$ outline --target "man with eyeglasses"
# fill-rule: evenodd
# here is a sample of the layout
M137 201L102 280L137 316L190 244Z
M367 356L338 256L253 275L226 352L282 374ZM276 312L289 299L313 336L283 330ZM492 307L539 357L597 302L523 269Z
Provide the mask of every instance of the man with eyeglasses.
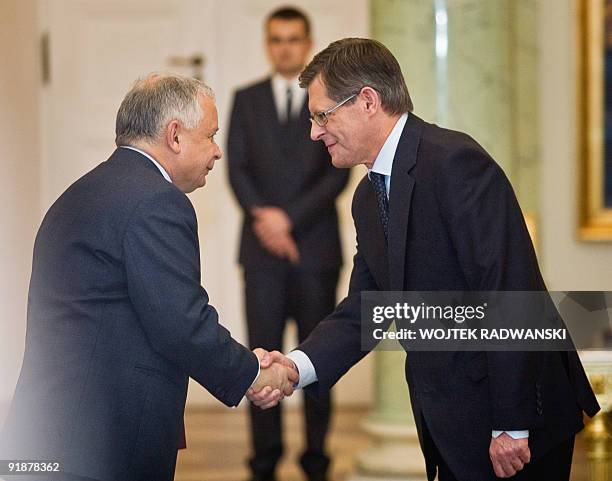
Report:
M244 274L246 315L250 345L273 350L282 350L283 331L288 319L293 318L297 325L299 342L303 341L321 319L334 310L336 289L342 257L335 200L347 184L349 171L334 169L324 146L309 139L310 126L306 93L298 84L298 74L303 69L312 44L309 19L295 8L282 8L271 13L265 21L266 48L273 72L271 76L236 93L228 138L229 179L244 216L239 258ZM281 412L279 407L264 411L252 406L251 417L253 456L249 462L253 480L269 481L275 479L275 468L283 452ZM324 446L330 419L330 400L328 396L317 399L308 396L305 401L306 448L299 461L309 481L326 481L330 462Z
M503 171L480 145L467 135L430 124L417 118L398 62L384 45L374 40L349 38L334 42L316 56L300 75L300 85L308 89L312 139L324 143L338 169L364 164L368 171L354 193L352 211L358 240L348 295L299 347L286 357L276 351L266 356L261 363L278 362L298 370L300 377L298 385L316 396L324 394L369 351L362 346L361 293L367 291L546 291L520 207ZM538 481L565 481L569 480L575 434L583 428L582 412L592 417L600 410L576 352L407 352L405 369L415 419L430 481L438 474L438 481L492 481L499 478ZM265 406L271 396L251 391L247 395L254 404Z

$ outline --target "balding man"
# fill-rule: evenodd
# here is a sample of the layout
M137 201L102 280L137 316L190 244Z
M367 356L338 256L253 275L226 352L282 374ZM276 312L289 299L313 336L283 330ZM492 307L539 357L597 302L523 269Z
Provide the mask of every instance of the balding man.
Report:
M6 444L0 450L0 458L59 461L66 480L143 481L165 481L173 479L189 375L227 406L236 406L249 388L272 382L268 390L278 389L281 396L291 394L295 377L286 368L259 370L260 349L252 352L235 341L218 322L218 316L200 282L200 258L195 210L185 194L205 185L208 174L222 154L214 139L219 123L212 90L197 80L169 75L153 75L137 82L124 98L117 115L115 153L68 188L47 212L36 238L29 296L27 336L23 365L8 420L0 439Z

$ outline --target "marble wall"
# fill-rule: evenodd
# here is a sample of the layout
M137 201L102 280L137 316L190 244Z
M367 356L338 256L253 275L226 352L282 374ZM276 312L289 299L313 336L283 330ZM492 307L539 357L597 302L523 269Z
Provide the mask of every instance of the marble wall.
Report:
M414 0L408 1L386 0L371 0L372 36L387 45L399 60L415 105L415 113L426 120L448 128L464 131L476 139L500 164L512 181L522 206L526 212L536 213L538 204L538 120L537 103L538 95L537 72L538 53L537 44L537 0Z

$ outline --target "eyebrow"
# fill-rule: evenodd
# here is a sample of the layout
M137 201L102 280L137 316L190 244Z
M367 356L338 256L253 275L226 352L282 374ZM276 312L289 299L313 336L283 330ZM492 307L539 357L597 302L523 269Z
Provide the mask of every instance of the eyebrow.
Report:
M323 112L333 107L335 105L332 105L332 106L318 109L313 112L309 110L309 111L311 115L315 115L315 114Z

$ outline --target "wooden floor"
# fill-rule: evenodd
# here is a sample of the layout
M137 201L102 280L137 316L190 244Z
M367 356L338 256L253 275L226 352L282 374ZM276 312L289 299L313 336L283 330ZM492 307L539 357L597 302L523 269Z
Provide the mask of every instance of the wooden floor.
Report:
M247 410L210 409L188 410L186 414L187 436L188 449L180 452L177 467L175 481L246 481L249 475L246 465L246 460L249 455L249 439ZM370 445L369 439L363 432L360 425L367 412L366 408L345 408L335 413L329 441L329 450L333 459L331 481L345 481L354 471L354 455ZM296 409L288 410L284 418L285 428L286 452L278 471L278 481L305 481L297 463L303 445L302 438L303 427L301 413ZM577 441L572 476L572 481L588 481L583 441L579 435Z

